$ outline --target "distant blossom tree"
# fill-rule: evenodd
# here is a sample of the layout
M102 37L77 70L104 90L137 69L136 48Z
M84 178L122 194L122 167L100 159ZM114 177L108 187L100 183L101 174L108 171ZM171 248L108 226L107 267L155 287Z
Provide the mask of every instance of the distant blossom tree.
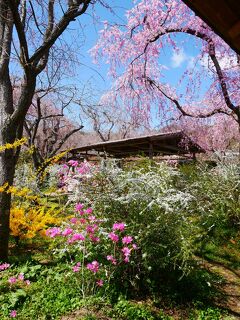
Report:
M138 123L135 118L134 120L123 108L116 108L112 106L105 106L100 104L94 107L93 106L85 107L84 106L83 111L87 119L91 121L92 128L98 137L102 141L107 141L119 139L123 139L138 135L141 132L146 128L144 127L140 120Z
M24 123L24 131L27 138L27 144L31 151L34 168L41 174L49 164L47 160L55 156L59 150L61 150L64 145L66 149L72 147L76 147L76 140L74 145L72 145L74 134L78 133L84 126L70 121L64 113L64 109L66 108L68 103L63 103L62 107L58 108L50 101L40 101L42 100L40 96L36 96L29 110Z
M195 127L196 123L190 119L205 119L211 117L211 125L216 124L215 129L219 133L215 136L224 134L224 128L227 118L235 135L239 140L240 118L240 58L235 52L180 0L142 0L135 2L135 6L126 13L127 23L119 25L112 25L105 20L98 42L91 52L96 62L104 59L110 66L109 74L114 78L113 88L103 98L109 103L116 104L120 102L125 105L130 112L138 117L142 117L143 121L151 115L152 108L158 107L162 114L176 120L184 118L185 126L192 132L191 126ZM170 85L165 81L164 74L165 66L161 61L162 51L171 49L178 53L184 43L188 42L190 37L198 50L197 56L192 58L176 87ZM208 86L209 86L202 91L202 85ZM179 45L179 35L181 35L181 41Z

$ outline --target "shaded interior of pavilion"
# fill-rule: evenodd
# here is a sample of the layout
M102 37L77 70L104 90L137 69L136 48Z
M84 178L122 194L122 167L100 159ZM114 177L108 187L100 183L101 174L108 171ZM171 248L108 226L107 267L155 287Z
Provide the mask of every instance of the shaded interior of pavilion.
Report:
M67 156L67 160L72 159L81 160L85 159L89 161L96 161L103 158L125 159L132 160L137 160L138 158L147 157L151 159L166 160L170 159L183 160L196 160L196 154L203 153L204 151L198 144L194 142L185 134L181 131L176 131L174 132L170 132L143 136L119 140L96 143L77 147L68 151Z

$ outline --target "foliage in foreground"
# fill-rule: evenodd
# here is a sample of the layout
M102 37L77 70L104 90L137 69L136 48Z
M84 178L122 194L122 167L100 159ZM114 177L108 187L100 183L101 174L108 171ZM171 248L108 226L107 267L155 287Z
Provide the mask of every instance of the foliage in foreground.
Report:
M239 169L237 165L226 165L220 164L215 168L209 169L204 165L183 167L179 170L170 167L162 163L154 166L149 165L139 166L130 170L122 170L112 163L108 162L94 174L71 187L75 200L86 201L90 202L95 209L100 212L111 221L115 220L124 219L137 240L141 251L140 263L144 274L156 271L156 275L163 268L170 270L177 269L186 274L191 271L194 263L194 255L203 251L207 243L213 241L228 241L232 238L237 239L237 232L240 219L240 182ZM74 176L75 181L81 181L77 172ZM224 237L222 232L226 233Z
M156 165L147 163L123 170L109 162L100 167L91 166L87 163L79 164L73 161L61 168L59 178L64 192L71 192L65 201L61 225L53 225L47 232L49 239L46 249L50 255L44 256L41 263L32 259L24 265L17 258L11 266L1 265L0 280L1 298L1 319L8 319L16 310L18 319L57 319L63 314L86 305L86 299L92 297L105 299L105 304L98 302L100 306L110 305L109 317L120 319L171 319L171 315L166 315L160 312L167 300L173 310L179 303L185 307L190 303L186 319L221 319L222 312L208 304L216 298L217 292L215 288L222 284L222 279L214 276L199 267L196 255L203 255L216 259L216 254L225 264L232 263L231 268L240 264L236 257L233 262L233 257L221 257L222 248L239 252L239 171L238 166L220 164L215 168L210 169L203 165L182 167L176 170L164 164ZM145 299L146 295L156 302L157 312L154 307L129 300L139 298ZM21 204L31 204L31 199L25 199ZM201 307L193 307L196 302L202 303ZM38 209L33 205L32 210ZM70 219L65 217L71 214ZM51 206L50 202L45 205Z

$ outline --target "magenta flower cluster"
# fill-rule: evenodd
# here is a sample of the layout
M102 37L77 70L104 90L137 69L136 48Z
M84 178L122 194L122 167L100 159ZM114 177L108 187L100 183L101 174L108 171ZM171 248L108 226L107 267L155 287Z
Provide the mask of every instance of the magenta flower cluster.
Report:
M27 285L30 285L30 281L29 280L24 278L24 274L22 273L20 273L17 277L15 276L9 278L8 281L10 284L11 285L21 282Z
M93 272L93 273L97 273L99 270L99 263L95 260L92 262L87 264L87 269Z
M2 263L4 264L0 264L0 271L2 271L8 269L10 266L10 264L6 263Z
M106 274L106 268L110 269L115 266L116 268L119 264L130 262L131 252L137 249L137 245L133 243L134 239L133 236L125 234L126 224L123 222L118 222L114 223L110 231L106 233L106 228L104 228L103 223L104 221L99 219L93 214L93 210L91 207L85 208L84 204L80 203L76 203L74 207L75 217L71 218L68 224L61 227L54 227L47 230L46 234L51 238L57 238L70 252L73 247L75 250L75 254L84 257L82 261L76 262L71 266L72 272L76 273L89 271L94 275ZM89 261L87 256L98 255L98 250L95 244L99 244L101 247L101 255L105 250L106 254L105 258L106 264L104 261L104 256L102 256L101 264L98 260ZM102 287L104 283L103 279L98 278L95 282L98 287Z
M12 310L9 315L12 319L13 318L17 317L17 311L16 310Z
M61 166L61 168L58 173L59 179L58 186L64 190L68 191L73 189L76 184L76 182L79 178L84 179L92 175L93 172L97 170L97 166L93 165L86 161L82 162L78 162L77 160L69 160L69 161Z
M124 236L121 238L121 233L125 230L125 226L126 226L123 222L113 223L112 231L107 236L117 245L121 252L123 256L123 260L126 264L130 261L130 257L132 250L136 250L137 249L137 245L133 243L133 237L129 235ZM107 260L111 262L113 265L117 265L117 258L112 255L107 255ZM121 248L119 244L120 240L121 239L121 243L125 246ZM120 234L116 234L119 230ZM116 252L116 247L115 250Z

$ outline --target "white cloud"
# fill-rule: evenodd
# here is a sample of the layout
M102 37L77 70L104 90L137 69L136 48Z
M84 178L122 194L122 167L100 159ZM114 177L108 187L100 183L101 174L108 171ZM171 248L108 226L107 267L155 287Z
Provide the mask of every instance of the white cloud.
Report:
M172 56L171 57L171 65L173 68L177 68L181 66L184 62L188 60L188 56L185 53L183 49L184 48L180 48L178 51L174 51Z

